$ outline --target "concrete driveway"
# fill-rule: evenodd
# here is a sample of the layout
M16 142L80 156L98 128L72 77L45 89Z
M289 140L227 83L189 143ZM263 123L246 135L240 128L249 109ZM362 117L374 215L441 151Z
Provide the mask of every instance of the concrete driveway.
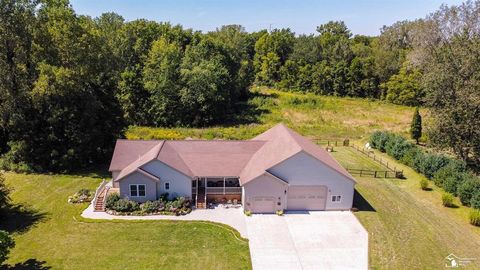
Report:
M326 212L322 211L289 212L283 216L271 215L254 215L246 218L247 229L253 268L255 270L273 269L277 270L286 269L290 270L301 269L368 269L368 235L366 231L353 214L347 211L343 212L337 211Z

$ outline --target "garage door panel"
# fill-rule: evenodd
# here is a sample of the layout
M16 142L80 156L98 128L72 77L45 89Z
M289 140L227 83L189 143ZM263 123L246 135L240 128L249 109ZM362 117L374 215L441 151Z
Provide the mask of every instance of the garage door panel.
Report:
M325 210L326 201L327 197L327 186L292 186L288 188L287 199L287 210Z
M250 201L251 201L251 209L253 213L273 213L275 210L275 198L273 197L252 197Z

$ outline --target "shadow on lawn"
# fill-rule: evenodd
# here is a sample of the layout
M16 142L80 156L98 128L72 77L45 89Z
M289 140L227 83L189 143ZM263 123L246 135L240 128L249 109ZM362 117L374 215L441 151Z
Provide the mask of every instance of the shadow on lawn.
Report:
M0 229L7 231L10 233L22 233L26 231L33 226L46 218L46 214L38 211L22 204L17 204L9 207L5 209L0 210Z
M253 104L248 101L241 101L236 104L234 110L233 114L226 117L225 123L219 123L220 125L225 127L232 126L248 124L259 123L259 117L263 114L269 113L270 111L266 109L259 108L257 104ZM254 98L257 98L263 101L259 103L265 102L269 102L268 99L273 99L279 96L275 94L269 94L271 95L256 92L254 93L250 93L248 99L251 100Z
M356 190L354 191L353 206L353 207L358 209L359 211L363 211L376 212L375 208Z
M35 259L29 259L24 262L15 264L16 265L4 265L0 266L0 270L45 270L52 269L50 268L52 267L44 265L47 263L44 261L39 261Z

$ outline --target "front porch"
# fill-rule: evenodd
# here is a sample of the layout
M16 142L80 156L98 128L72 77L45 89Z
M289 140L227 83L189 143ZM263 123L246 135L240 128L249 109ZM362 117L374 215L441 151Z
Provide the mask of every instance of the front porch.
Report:
M241 204L242 190L240 186L238 177L200 177L192 180L192 197L195 201L196 208L207 208L207 205L213 203L217 203Z

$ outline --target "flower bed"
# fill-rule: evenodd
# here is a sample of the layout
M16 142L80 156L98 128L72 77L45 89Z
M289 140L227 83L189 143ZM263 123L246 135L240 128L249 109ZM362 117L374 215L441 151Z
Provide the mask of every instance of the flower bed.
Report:
M108 196L105 204L106 212L113 215L131 215L135 216L156 215L186 215L192 211L191 204L192 206L191 200L183 197L179 197L172 200L168 200L168 194L163 194L159 200L153 201L148 201L141 203L125 198L120 198L119 194L113 193Z
M93 191L86 189L81 189L73 195L68 197L68 202L71 203L81 203L90 202L93 200L94 196L94 195Z

